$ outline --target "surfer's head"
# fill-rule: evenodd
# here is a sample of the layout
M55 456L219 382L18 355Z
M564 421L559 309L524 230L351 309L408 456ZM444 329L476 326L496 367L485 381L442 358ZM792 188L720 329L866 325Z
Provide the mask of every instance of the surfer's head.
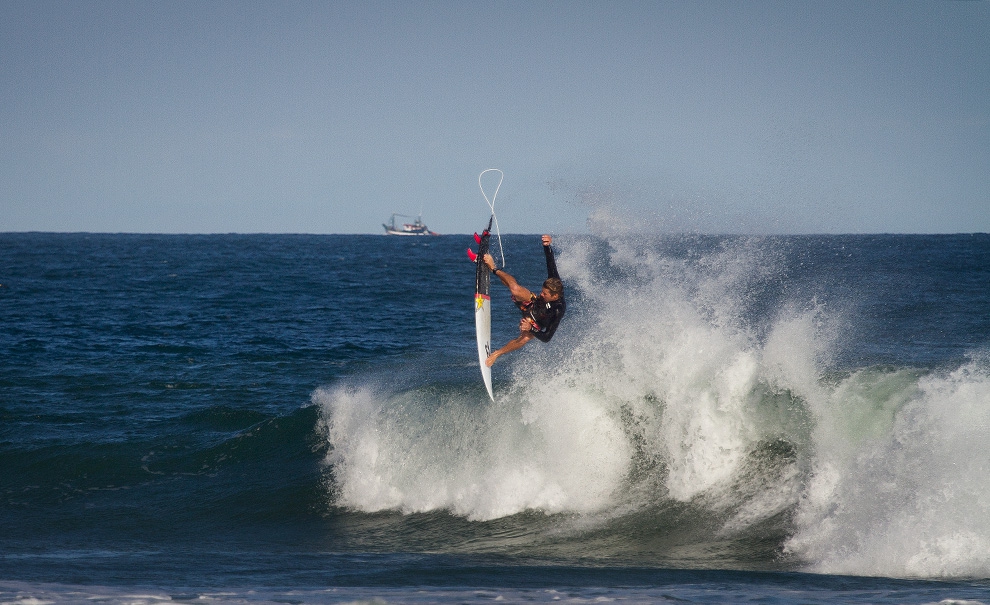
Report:
M556 278L549 278L544 281L540 297L547 301L556 301L563 295L563 285L561 280Z

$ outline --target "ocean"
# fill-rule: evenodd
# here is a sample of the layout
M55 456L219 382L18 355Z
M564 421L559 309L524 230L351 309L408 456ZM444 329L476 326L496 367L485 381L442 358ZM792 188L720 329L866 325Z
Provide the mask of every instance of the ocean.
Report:
M990 603L990 245L990 235L719 236L626 234L557 236L554 242L569 309L553 340L504 356L493 369L495 403L489 401L478 370L473 321L473 267L465 254L471 235L407 238L366 235L164 235L2 233L0 246L0 603L331 603L593 602L804 603ZM532 289L546 276L538 234L503 236L506 269ZM500 346L517 334L518 314L503 287L493 284L493 345Z

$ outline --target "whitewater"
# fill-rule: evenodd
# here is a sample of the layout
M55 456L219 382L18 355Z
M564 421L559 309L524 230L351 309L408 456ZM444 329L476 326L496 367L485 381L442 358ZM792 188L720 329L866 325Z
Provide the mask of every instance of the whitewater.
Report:
M792 568L820 573L919 578L985 577L990 570L989 455L982 446L990 432L990 364L984 348L964 351L961 362L853 364L862 359L860 343L870 338L854 322L863 300L833 299L815 292L815 280L834 278L808 263L806 276L792 258L794 242L764 238L703 239L624 237L606 240L567 239L557 261L573 307L562 336L547 347L530 347L496 371L496 403L480 406L476 388L438 389L435 384L390 391L389 380L368 376L316 391L312 400L320 407L330 450L326 458L337 505L363 512L397 510L407 514L441 511L472 521L488 521L529 513L560 517L562 521L522 541L533 547L591 537L586 558L657 557L662 562L714 565L710 552L732 552L728 544L748 543L758 556L743 555L742 566ZM648 538L665 529L682 538L653 553ZM825 248L840 260L846 246L833 244ZM756 545L767 538L776 543L768 551Z

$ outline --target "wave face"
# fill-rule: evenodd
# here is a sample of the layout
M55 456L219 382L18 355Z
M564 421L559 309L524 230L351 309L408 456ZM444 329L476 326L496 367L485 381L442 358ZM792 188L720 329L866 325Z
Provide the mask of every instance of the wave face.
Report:
M509 522L504 540L488 537L483 548L596 557L625 557L651 563L801 568L820 572L896 576L987 576L990 571L990 534L988 456L981 448L990 426L990 363L982 352L990 341L987 322L967 314L987 296L975 286L973 271L986 273L989 243L981 238L966 268L944 246L932 255L920 239L641 237L617 236L564 240L557 264L568 288L569 314L551 345L533 344L501 361L495 372L496 404L482 405L476 385L392 387L389 380L369 373L314 392L329 448L326 460L335 506L358 512L444 513L473 522ZM925 301L926 297L946 303L944 321ZM949 283L956 292L951 302L940 289ZM948 338L924 340L940 330L953 332Z

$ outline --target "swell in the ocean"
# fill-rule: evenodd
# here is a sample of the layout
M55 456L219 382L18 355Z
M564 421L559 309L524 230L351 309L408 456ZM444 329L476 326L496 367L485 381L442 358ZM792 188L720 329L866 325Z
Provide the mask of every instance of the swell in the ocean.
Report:
M850 351L873 338L852 318L861 300L828 296L833 281L794 277L794 256L785 243L769 239L615 239L575 239L564 243L557 263L568 287L569 314L550 346L532 345L500 362L495 371L496 403L487 405L478 385L391 387L388 378L368 374L314 392L330 448L326 459L333 505L354 512L428 513L428 523L496 524L473 547L482 550L702 566L779 567L862 575L984 577L990 574L989 455L983 447L990 425L990 363L976 351L965 362L939 366L900 364L849 365Z

